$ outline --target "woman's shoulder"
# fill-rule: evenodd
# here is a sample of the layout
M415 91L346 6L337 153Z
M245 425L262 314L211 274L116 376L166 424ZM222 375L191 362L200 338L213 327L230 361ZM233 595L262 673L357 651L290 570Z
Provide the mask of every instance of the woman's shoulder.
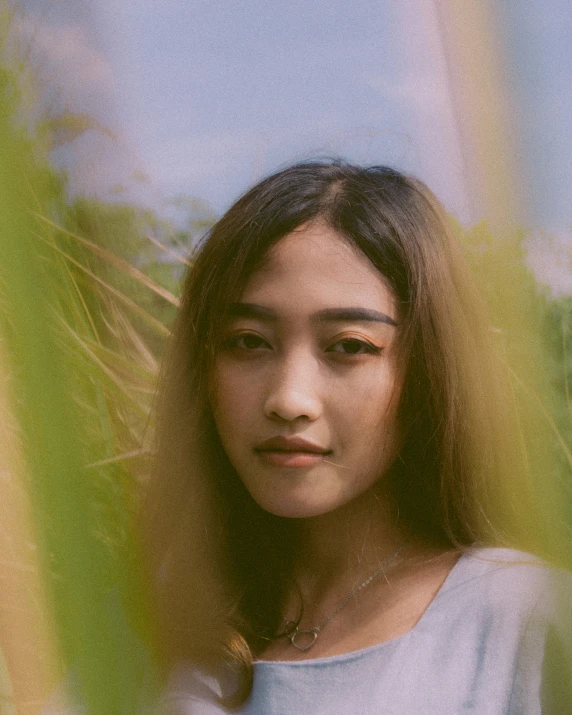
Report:
M493 547L473 547L463 553L450 575L447 591L452 589L469 590L474 594L488 595L508 599L518 595L519 600L538 605L545 600L547 604L560 596L572 597L572 573L549 563L537 556L513 549Z
M425 617L421 620L419 633L427 651L435 655L439 664L440 682L459 682L461 671L465 673L465 682L469 684L479 681L480 696L485 703L495 688L500 688L504 694L507 713L561 713L556 704L565 703L572 710L572 573L549 564L537 556L506 548L472 548L463 553Z
M539 556L514 549L498 547L472 547L464 551L459 562L461 569L468 578L484 576L501 579L512 580L516 583L526 582L532 587L539 587L559 584L563 587L572 587L572 572L551 564Z
M456 611L462 620L478 619L495 622L495 627L517 628L522 634L528 630L539 636L540 632L555 629L567 634L572 642L572 573L552 565L540 558L531 554L507 548L473 548L464 552L451 573L437 601L452 616Z

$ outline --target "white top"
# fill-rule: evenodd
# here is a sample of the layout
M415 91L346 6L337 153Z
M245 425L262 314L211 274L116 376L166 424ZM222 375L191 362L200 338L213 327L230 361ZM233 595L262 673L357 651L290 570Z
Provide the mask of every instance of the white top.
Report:
M232 712L247 715L456 715L467 713L478 715L571 715L572 707L572 574L554 569L525 554L505 549L483 549L462 555L422 617L411 631L389 642L341 655L293 662L259 661L254 664L254 684L251 696L243 707ZM228 712L216 702L215 696L221 692L221 682L183 665L174 674L160 710L161 715L219 715Z

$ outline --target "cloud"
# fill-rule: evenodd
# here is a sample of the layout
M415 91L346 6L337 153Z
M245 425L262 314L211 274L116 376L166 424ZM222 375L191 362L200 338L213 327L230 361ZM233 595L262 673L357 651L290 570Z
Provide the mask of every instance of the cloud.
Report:
M32 75L32 84L38 91L38 100L31 115L32 119L54 129L52 160L55 166L65 168L71 193L107 197L113 185L122 184L129 188L137 183L131 178L136 169L144 169L117 122L117 85L112 64L97 45L97 38L88 18L68 18L63 11L48 19L33 11L20 9L14 16L10 28L11 49L16 58L24 58L24 66Z
M109 103L115 90L114 75L110 64L96 45L93 37L87 27L76 22L50 23L34 13L15 16L11 29L20 50L24 56L28 54L37 68L40 84L56 90L66 104L80 110L93 111L102 99Z

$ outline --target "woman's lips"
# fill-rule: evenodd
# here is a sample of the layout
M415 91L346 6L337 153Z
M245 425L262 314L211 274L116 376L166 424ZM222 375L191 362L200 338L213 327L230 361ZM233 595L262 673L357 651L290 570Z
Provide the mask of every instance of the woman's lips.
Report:
M310 467L323 461L324 457L331 454L331 450L326 449L315 443L299 437L289 437L277 436L264 441L255 447L255 450L262 460L270 465L289 468L297 468Z
M317 464L322 461L325 455L320 453L311 452L277 451L259 451L258 453L262 460L269 464L282 467L295 468L308 467Z

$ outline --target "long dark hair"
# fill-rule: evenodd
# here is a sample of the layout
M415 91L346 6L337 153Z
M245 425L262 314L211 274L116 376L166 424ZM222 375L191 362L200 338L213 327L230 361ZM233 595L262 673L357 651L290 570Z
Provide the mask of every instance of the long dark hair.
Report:
M277 631L296 537L289 521L263 512L243 487L220 444L209 405L209 382L221 323L230 303L238 299L270 247L299 226L320 219L365 255L389 283L398 300L403 318L400 339L406 374L399 411L405 439L392 474L401 522L427 543L452 546L510 542L512 501L501 490L507 464L507 425L496 409L503 401L490 333L462 255L440 204L423 183L384 166L363 168L336 161L298 164L266 178L240 198L216 224L198 247L186 284L163 373L157 428L157 468L148 498L147 541L168 659L186 658L207 666L225 662L235 666L240 675L236 702L243 702L249 691L253 656L263 648L264 638Z

